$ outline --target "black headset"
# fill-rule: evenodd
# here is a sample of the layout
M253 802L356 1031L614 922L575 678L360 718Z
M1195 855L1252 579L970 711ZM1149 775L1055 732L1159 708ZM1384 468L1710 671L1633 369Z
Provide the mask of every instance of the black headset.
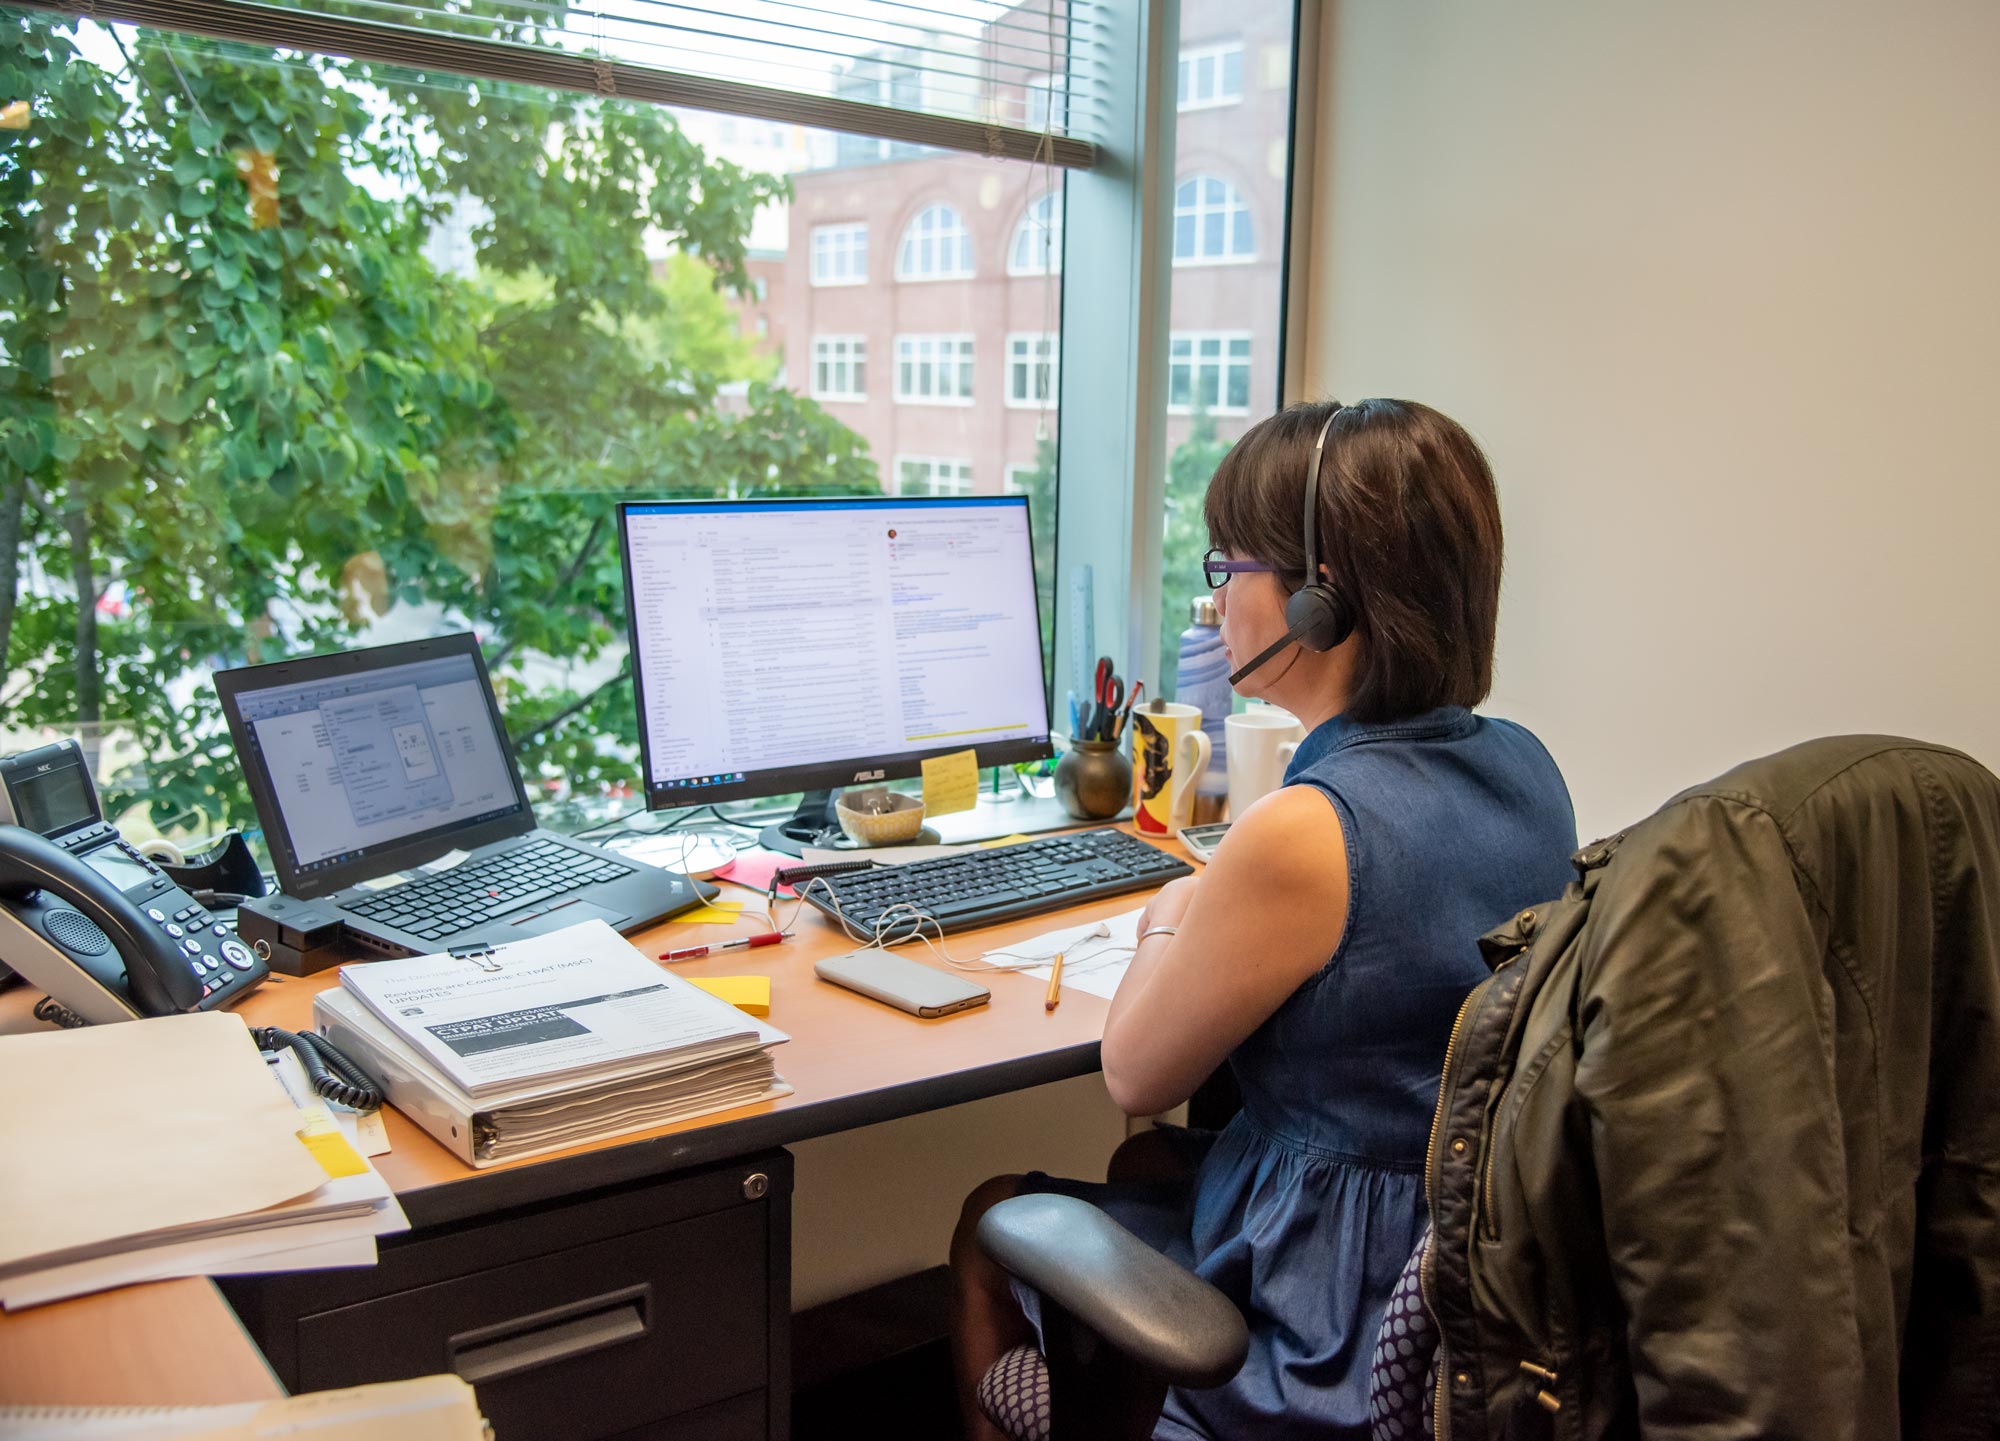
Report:
M1324 448L1334 420L1344 407L1337 405L1317 434L1305 493L1303 527L1306 573L1305 582L1287 598L1285 610L1286 634L1229 677L1232 687L1294 643L1314 652L1333 650L1353 633L1356 617L1351 605L1330 580L1321 578L1316 534Z

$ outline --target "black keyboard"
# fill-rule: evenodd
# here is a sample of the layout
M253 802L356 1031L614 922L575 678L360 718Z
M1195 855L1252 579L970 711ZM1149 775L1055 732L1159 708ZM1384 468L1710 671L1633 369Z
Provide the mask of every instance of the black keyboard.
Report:
M592 883L613 880L632 873L632 868L546 840L536 840L501 854L343 903L348 911L428 940L437 940Z
M1104 827L949 857L840 874L800 885L804 900L871 939L883 911L900 904L913 904L934 922L922 927L927 935L955 932L1052 911L1091 900L1154 887L1193 871L1187 863L1123 832ZM918 920L899 910L881 932L885 939L906 937L916 931Z

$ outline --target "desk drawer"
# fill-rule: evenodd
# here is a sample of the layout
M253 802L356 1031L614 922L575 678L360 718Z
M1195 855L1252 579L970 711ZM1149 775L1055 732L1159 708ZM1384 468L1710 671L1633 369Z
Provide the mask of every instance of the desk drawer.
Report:
M299 1318L298 1387L307 1391L453 1370L471 1382L497 1435L511 1441L548 1437L573 1441L618 1435L668 1416L766 1387L769 1316L764 1213L747 1205L615 1237Z

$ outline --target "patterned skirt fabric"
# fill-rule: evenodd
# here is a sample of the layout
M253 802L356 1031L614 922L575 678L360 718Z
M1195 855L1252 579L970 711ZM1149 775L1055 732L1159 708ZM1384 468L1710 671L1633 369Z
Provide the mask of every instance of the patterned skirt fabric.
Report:
M997 1427L1016 1441L1048 1441L1050 1430L1050 1385L1045 1359L1032 1344L1022 1344L1005 1353L982 1377L977 1396L983 1413Z
M1371 1433L1375 1441L1428 1441L1433 1435L1432 1399L1435 1393L1437 1333L1423 1302L1420 1282L1421 1262L1431 1237L1428 1230L1400 1274L1382 1323L1372 1357L1370 1401Z

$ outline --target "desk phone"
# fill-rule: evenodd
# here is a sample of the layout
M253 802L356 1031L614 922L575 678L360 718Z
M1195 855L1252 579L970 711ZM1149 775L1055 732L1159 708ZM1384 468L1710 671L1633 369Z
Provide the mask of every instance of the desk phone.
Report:
M76 1019L90 1023L217 1008L231 1003L262 981L269 970L239 939L133 846L105 819L79 745L69 740L0 760L0 953L25 982L38 987Z

